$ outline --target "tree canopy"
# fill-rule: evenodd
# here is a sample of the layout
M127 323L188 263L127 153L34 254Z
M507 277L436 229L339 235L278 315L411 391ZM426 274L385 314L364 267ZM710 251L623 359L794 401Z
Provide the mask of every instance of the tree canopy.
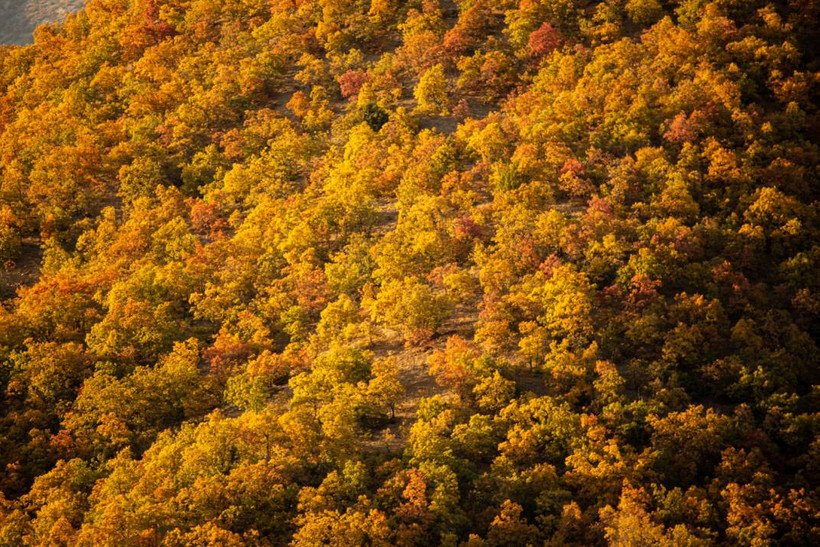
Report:
M82 11L37 29L31 46L0 46L0 545L488 545L812 545L820 539L820 230L817 111L820 2L812 0L90 0Z

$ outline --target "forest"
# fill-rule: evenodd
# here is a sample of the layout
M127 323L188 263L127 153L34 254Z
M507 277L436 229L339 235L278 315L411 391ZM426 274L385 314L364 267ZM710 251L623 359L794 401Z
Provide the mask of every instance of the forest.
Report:
M820 545L820 112L820 0L90 0L82 11L38 28L30 46L0 46L0 546L595 546Z

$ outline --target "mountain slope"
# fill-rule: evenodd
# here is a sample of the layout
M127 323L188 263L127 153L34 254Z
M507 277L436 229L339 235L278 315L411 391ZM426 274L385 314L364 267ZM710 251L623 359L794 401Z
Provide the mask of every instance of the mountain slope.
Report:
M77 16L43 29L29 47L0 49L0 507L0 545L808 545L817 543L820 320L816 29L817 3L810 0L459 0L92 0Z

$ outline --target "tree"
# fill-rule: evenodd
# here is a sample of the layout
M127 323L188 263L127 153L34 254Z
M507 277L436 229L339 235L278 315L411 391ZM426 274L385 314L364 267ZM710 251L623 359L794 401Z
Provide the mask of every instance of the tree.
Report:
M626 4L625 9L630 19L634 22L639 24L648 25L653 23L663 16L664 11L661 3L657 0L629 0Z
M38 515L33 520L30 541L60 541L71 542L76 541L78 531L82 523L84 514L88 507L88 497L95 482L99 475L85 461L78 459L68 461L62 460L49 472L38 477L28 493L23 499L26 508Z
M83 451L109 456L126 447L141 449L147 448L160 431L187 418L204 414L216 402L208 395L207 386L199 383L199 347L195 339L175 344L172 352L164 356L156 368L138 367L130 374L120 378L99 370L84 383L81 391L63 420L63 426L74 438Z
M487 544L493 546L534 545L538 537L538 528L528 523L526 519L522 517L523 507L509 500L505 500L501 507L499 514L493 520L487 535Z
M579 347L589 343L594 328L592 319L593 293L585 274L577 272L570 266L560 266L554 269L548 279L538 276L533 280L539 283L528 296L543 312L538 317L537 322L544 327L552 340L566 341L570 347Z
M530 34L528 42L528 48L531 54L537 57L543 57L549 54L560 46L562 42L562 35L548 22L544 22L539 28Z
M669 531L661 525L654 522L645 508L648 496L642 489L632 487L629 483L625 483L620 502L616 512L610 505L601 510L602 519L608 524L605 535L608 542L613 545L625 546L674 545L708 545L712 542L692 535L684 525L678 525Z
M450 304L448 297L444 294L436 292L427 284L422 282L415 278L408 277L401 280L389 281L380 288L371 309L372 319L403 330L405 341L409 344L417 344L430 339L449 314Z
M650 417L649 422L653 430L652 438L653 445L657 453L655 465L659 472L664 473L667 479L679 484L686 484L695 481L699 475L711 472L718 462L722 448L724 431L729 425L730 419L720 415L710 409L706 410L701 406L693 406L684 411L672 413L663 418Z
M338 80L342 97L348 99L355 99L362 87L369 80L367 73L360 71L349 70L339 77Z
M395 413L396 405L400 397L404 395L405 388L400 379L398 366L395 358L388 358L374 361L371 371L371 378L367 387L367 397L377 408L383 412L387 409L389 412L391 421L395 419Z
M65 405L73 400L86 377L90 375L92 368L92 361L79 344L73 343L60 344L56 343L44 343L36 344L31 341L27 351L18 357L17 364L27 385L28 397L31 405L51 411L59 411L64 409Z
M444 65L439 63L435 65L422 74L414 91L414 96L417 102L416 110L421 114L426 115L446 115L448 112L448 107L449 101L447 91L447 82L445 72Z

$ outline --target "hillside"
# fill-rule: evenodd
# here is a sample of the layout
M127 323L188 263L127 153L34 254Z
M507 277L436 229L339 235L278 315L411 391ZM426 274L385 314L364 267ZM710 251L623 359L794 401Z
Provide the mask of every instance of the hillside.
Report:
M818 196L818 3L813 0L90 0L83 10L36 31L34 44L0 49L0 545L132 546L425 545L465 546L572 545L813 545L820 539L820 275ZM8 2L1 39L34 17L78 4Z
M84 4L86 0L0 0L0 44L26 44L31 42L33 30L38 26L47 23L51 23L59 20L67 14L75 12Z

